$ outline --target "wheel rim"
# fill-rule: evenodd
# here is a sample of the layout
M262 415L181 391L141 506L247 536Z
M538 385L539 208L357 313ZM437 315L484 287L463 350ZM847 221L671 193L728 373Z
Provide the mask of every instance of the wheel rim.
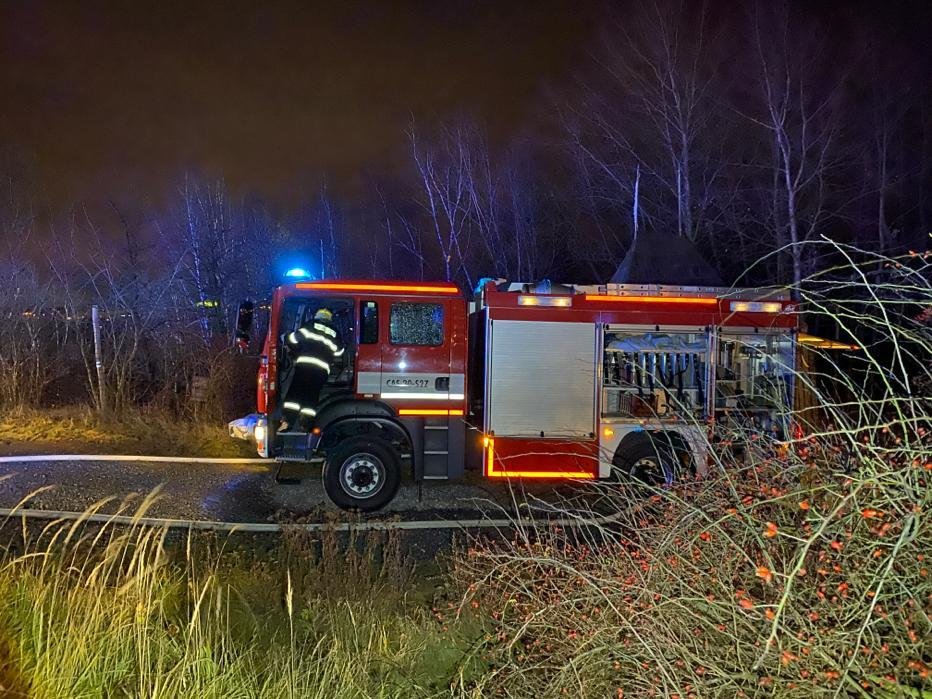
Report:
M386 472L383 462L377 457L369 453L359 453L351 456L342 464L339 474L339 481L342 489L346 494L355 499L364 499L374 496L383 488L386 478Z
M655 455L638 459L630 468L629 475L633 478L651 486L671 486L673 482L673 472L669 465L665 463Z

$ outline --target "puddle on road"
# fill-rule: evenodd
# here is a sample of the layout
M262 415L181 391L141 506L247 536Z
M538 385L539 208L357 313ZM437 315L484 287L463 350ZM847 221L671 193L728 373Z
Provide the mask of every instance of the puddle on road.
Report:
M218 488L207 493L201 500L201 508L207 518L214 520L240 522L265 522L272 521L279 507L269 498L267 491L261 486L266 474L244 473L228 479Z

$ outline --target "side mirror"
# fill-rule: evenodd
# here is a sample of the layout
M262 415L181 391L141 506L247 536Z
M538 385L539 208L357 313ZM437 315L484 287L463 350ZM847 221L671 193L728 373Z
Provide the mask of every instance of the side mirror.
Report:
M235 346L242 351L247 349L251 339L252 330L255 307L254 303L248 300L242 302L239 307L234 342Z

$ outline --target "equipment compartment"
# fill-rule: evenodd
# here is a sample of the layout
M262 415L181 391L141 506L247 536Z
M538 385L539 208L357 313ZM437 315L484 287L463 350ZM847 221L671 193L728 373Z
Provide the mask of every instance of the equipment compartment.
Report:
M701 416L706 406L708 376L709 336L707 332L669 331L644 332L628 328L608 327L604 333L602 411L604 416L628 418Z

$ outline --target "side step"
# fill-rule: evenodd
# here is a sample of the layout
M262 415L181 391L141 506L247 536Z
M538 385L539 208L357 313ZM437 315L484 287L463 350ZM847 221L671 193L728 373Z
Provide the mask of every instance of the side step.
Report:
M301 432L285 432L275 435L281 447L280 453L275 456L278 463L275 479L279 484L297 484L301 482L300 473L304 468L295 465L300 464L306 464L308 460L310 434Z
M276 438L281 447L280 453L275 456L281 461L307 461L308 457L309 437L309 433L299 432L284 432L276 434Z

